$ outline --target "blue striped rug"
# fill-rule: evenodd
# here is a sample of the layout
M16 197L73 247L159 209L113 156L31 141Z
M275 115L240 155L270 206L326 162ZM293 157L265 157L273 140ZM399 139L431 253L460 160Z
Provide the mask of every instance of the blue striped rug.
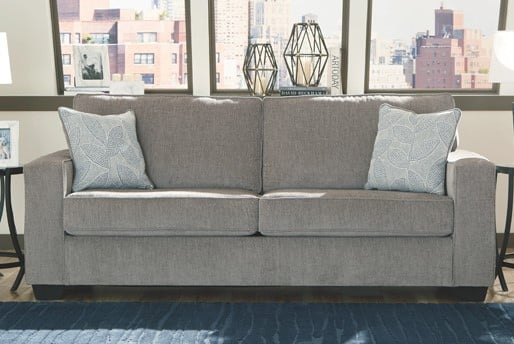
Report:
M309 304L245 303L149 303L105 302L91 303L71 302L9 303L0 303L0 343L317 343L514 343L514 304Z

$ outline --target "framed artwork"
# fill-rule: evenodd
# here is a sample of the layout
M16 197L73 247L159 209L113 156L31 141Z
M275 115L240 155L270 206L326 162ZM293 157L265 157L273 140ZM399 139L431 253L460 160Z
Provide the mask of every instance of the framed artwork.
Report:
M19 165L19 121L0 121L0 167L14 167Z
M75 85L78 87L105 87L109 86L110 78L110 73L108 49L107 45L83 44L85 45L74 45L73 50L75 78Z

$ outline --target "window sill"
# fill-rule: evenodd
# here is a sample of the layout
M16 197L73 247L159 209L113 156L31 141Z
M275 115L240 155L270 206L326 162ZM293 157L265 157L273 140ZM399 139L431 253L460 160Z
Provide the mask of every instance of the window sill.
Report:
M0 96L0 111L56 111L59 106L73 107L73 96L66 95L64 96ZM457 107L464 111L511 111L514 103L514 96L486 95L454 95L455 102ZM236 95L241 96L244 94L250 96L247 92L235 93L233 94L216 92L213 96L227 96ZM183 92L176 92L171 94L191 94L187 91ZM147 92L150 93L160 93L158 92Z

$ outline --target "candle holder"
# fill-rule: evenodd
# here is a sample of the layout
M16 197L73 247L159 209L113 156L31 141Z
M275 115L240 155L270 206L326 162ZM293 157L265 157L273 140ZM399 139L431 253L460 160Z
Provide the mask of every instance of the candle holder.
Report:
M265 96L271 94L276 81L278 67L276 62L271 44L267 43L258 43L256 44L251 44L248 46L243 66L243 72L248 89L252 95L261 96Z
M290 78L294 86L312 86L317 87L319 84L328 60L328 51L320 28L317 23L297 23L293 25L290 37L283 54Z

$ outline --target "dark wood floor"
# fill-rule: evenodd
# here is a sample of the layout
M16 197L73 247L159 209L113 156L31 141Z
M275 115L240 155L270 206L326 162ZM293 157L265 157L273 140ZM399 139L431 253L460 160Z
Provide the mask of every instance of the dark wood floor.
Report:
M252 287L189 287L185 288L181 287L68 287L65 293L64 301L181 301L226 302L313 302L317 303L354 302L387 303L409 303L413 302L432 303L449 303L456 302L455 298L443 291L427 288L375 288L369 289L329 287L325 288L311 287L297 287L293 288L283 287L264 288ZM35 301L31 288L24 280L16 292L11 292L10 288L17 274L18 269L6 269L1 272L5 275L0 278L0 301ZM489 290L485 302L514 302L514 269L504 269L510 292L502 292L498 280ZM9 258L0 258L0 263L7 262Z

